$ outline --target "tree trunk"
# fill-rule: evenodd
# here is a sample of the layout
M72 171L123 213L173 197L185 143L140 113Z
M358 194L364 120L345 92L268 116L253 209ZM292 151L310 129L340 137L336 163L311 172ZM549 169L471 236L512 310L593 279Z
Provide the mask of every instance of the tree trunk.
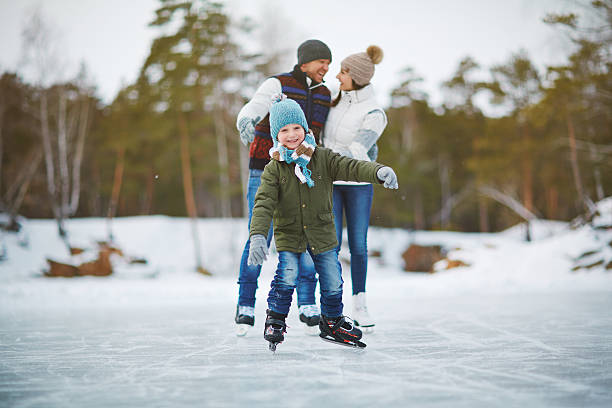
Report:
M414 196L414 206L415 228L417 230L424 230L426 227L424 210L423 205L422 195L420 190L416 190Z
M68 162L67 141L66 114L67 116L66 99L65 90L60 88L59 95L58 130L58 164L60 179L60 210L63 218L69 214L69 194L70 186Z
M530 211L517 200L508 194L503 193L496 189L488 186L478 186L478 191L482 194L506 206L522 218L527 221L537 219L536 215Z
M178 112L178 120L181 148L181 159L185 199L187 212L191 222L192 235L194 246L194 251L196 266L198 272L210 275L210 273L203 268L201 259L199 233L197 227L197 217L195 200L192 182L192 174L190 162L189 143L189 135L186 120L183 113Z
M557 188L551 185L546 191L547 216L547 218L552 220L554 219L558 219L558 196L559 196Z
M594 144L589 144L590 157L593 164L593 173L595 184L597 201L601 201L605 198L605 194L601 177L601 173L598 164L597 157L597 153Z
M150 168L148 174L146 184L146 194L143 207L141 209L141 215L150 215L152 210L153 199L155 183L155 173L153 168Z
M526 221L525 226L526 227L525 234L525 241L531 241L530 221L538 218L530 211L518 201L509 195L501 192L491 187L485 186L481 186L477 189L480 193L495 200L509 208Z
M574 125L569 112L566 116L566 122L568 130L568 134L570 150L570 159L575 186L581 203L584 209L588 213L589 211L589 207L585 199L584 191L583 186L581 179L577 156L576 142Z
M488 216L488 210L487 201L482 197L478 197L479 217L479 225L481 233L486 233L490 231L490 228Z
M113 242L114 238L112 230L112 219L116 214L116 210L119 198L123 175L124 168L124 164L125 148L121 148L117 154L117 160L114 173L113 182L113 186L111 196L107 213L107 233L109 242Z
M70 253L70 246L67 241L67 233L65 227L63 214L61 210L55 183L55 173L54 158L48 119L48 104L46 90L41 90L40 105L40 114L41 134L45 160L47 180L47 190L49 195L49 199L54 217L56 220L58 228L58 233L66 245Z
M225 129L226 127L223 112L223 106L221 106L217 113L217 117L214 121L218 155L218 159L220 191L221 209L221 215L223 218L227 218L231 217L231 211L230 190L231 188L229 176L229 164L226 133ZM217 96L218 99L222 98L220 91Z
M21 205L31 182L34 177L42 159L43 153L41 149L37 149L35 153L31 154L24 166L17 178L17 180L11 187L7 193L6 200L7 210L12 221L16 220Z
M450 172L447 158L441 155L438 157L439 167L439 172L441 192L441 200L440 221L442 229L447 229L450 224L450 219L452 207L449 202L451 199L450 176Z
M74 156L72 170L72 187L70 203L70 210L69 215L75 215L78 209L81 188L80 181L81 168L86 136L87 134L89 122L88 123L89 113L89 101L87 96L85 96L81 105L78 134Z
M527 124L522 125L523 141L523 152L521 161L523 194L523 206L532 213L534 209L533 198L533 184L532 163L530 149L530 133Z
M0 195L2 191L2 183L3 179L2 175L3 165L3 121L4 117L5 109L3 101L3 95L0 95L1 100L0 101ZM0 209L1 211L4 204L0 197Z

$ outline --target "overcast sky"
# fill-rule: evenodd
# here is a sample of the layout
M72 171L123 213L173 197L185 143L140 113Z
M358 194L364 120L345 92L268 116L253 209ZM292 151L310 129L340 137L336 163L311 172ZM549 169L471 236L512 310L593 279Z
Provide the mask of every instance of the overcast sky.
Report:
M441 104L440 82L450 78L464 56L470 55L483 66L483 76L490 65L506 62L512 54L524 48L539 68L564 61L568 53L568 43L559 31L541 22L546 13L563 11L572 6L571 0L366 0L310 0L306 2L270 0L225 0L226 8L234 18L249 16L260 24L261 32L276 33L279 42L273 46L289 49L286 70L290 69L295 61L295 49L304 39L317 38L327 43L333 51L333 61L326 80L332 91L337 89L336 75L340 60L349 54L364 51L369 44L379 45L385 53L384 61L377 67L373 81L380 103L388 104L390 90L400 82L399 72L410 65L425 79L422 89L429 93L432 104ZM20 71L21 32L27 15L33 7L40 5L44 16L57 30L63 64L62 75L68 78L76 75L80 61L85 61L98 88L98 95L107 103L112 100L121 86L134 81L148 53L151 42L159 33L146 25L153 19L159 0L0 0L0 70ZM255 42L246 46L257 47Z

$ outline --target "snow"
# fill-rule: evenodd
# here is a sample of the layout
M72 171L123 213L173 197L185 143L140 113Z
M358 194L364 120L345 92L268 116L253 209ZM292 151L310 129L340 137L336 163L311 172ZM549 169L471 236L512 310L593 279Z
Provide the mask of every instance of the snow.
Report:
M607 407L612 405L612 272L601 267L571 272L578 256L593 249L610 262L611 230L586 226L573 229L566 223L539 221L532 223L532 242L523 242L524 231L520 225L500 233L477 234L370 228L369 249L381 251L381 257L370 257L368 275L368 305L377 323L375 332L364 335L368 347L361 351L330 344L305 334L294 308L288 317L288 336L273 355L262 336L267 290L276 265L275 251L263 267L256 307L256 325L245 338L235 337L233 319L237 297L236 283L239 259L247 232L245 219L198 219L204 267L213 274L212 278L196 273L189 219L162 216L115 218L112 228L116 243L127 256L147 258L146 265L133 265L113 254L114 273L111 277L43 278L47 257L62 261L70 261L52 220L25 220L21 233L3 233L6 259L0 263L0 406L33 407L184 406L382 406L475 407L506 406ZM465 261L470 266L430 273L404 273L401 254L411 243L449 248L448 258ZM109 234L105 219L70 219L68 226L72 244L92 249ZM611 225L612 199L602 202L594 225ZM344 264L345 314L351 314L350 275ZM339 258L349 258L345 244Z

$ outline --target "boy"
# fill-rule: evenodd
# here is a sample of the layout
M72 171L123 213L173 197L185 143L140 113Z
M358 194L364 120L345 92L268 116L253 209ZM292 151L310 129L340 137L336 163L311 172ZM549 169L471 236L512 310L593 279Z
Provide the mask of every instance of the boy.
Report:
M268 296L268 306L264 337L270 344L270 350L275 351L277 344L283 341L286 330L285 318L288 314L298 274L298 264L307 251L312 257L319 278L321 297L320 337L324 340L357 347L366 347L360 340L362 332L343 316L341 268L336 251L338 245L332 211L332 181L339 180L384 183L385 188L398 189L397 177L392 169L377 163L355 160L335 153L328 149L317 147L314 138L310 132L303 112L297 103L280 95L270 107L270 127L274 145L270 151L271 161L265 167L255 199L250 228L250 246L248 263L254 265L262 264L268 254L266 237L271 219L273 219L275 241L280 261Z

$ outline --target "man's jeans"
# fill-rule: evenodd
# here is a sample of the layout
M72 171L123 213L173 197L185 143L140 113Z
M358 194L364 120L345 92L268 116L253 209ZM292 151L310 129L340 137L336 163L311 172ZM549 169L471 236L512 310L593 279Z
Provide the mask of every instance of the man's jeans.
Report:
M368 259L367 248L367 235L373 196L373 186L369 184L367 185L334 185L333 190L333 209L335 221L337 237L339 245L337 249L339 253L342 242L343 226L343 211L346 215L348 240L351 258L350 262L351 268L352 292L354 295L365 291Z
M312 252L298 253L283 251L279 251L279 261L275 276L271 284L271 288L268 297L268 309L286 316L289 312L294 289L298 278L298 268L304 257L312 258L319 278L321 311L326 317L337 317L342 315L343 309L342 297L343 283L341 272L341 268L336 250L333 249L314 256Z
M261 271L261 265L248 265L247 263L250 245L250 240L247 240L242 255L238 280L239 288L239 294L238 305L255 307L255 294L258 287L257 281ZM313 262L311 257L308 255L301 259L299 267L300 272L297 285L298 306L315 304L315 292L317 281ZM248 227L250 225L256 192L261 183L261 179L262 170L250 169L247 191L247 197L249 209L249 220ZM273 233L271 224L267 239L269 247Z

